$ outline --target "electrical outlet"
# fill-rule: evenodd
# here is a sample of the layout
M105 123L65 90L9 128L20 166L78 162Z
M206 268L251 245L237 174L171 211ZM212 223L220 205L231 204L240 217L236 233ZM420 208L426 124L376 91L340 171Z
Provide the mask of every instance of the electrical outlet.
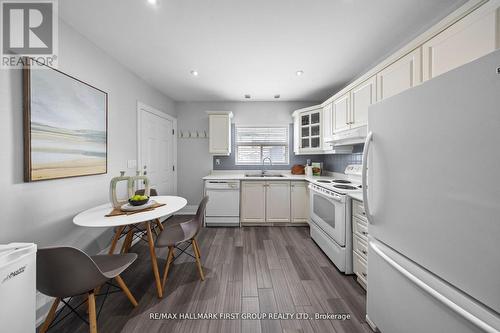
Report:
M222 164L221 163L221 160L218 158L215 159L215 164L218 165Z
M500 74L500 67L498 67L497 70L497 74Z

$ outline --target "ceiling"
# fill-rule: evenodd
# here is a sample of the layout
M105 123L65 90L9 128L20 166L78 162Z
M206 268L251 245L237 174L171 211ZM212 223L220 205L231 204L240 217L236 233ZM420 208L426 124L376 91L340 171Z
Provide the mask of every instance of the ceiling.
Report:
M282 95L280 100L295 101L322 101L445 16L466 0L197 0L160 0L155 7L146 0L59 0L59 13L63 20L156 88L177 101L233 101L244 100L244 94L251 94L251 100L270 101L276 93ZM191 69L199 72L198 76L190 75ZM302 77L295 74L298 70L304 70Z

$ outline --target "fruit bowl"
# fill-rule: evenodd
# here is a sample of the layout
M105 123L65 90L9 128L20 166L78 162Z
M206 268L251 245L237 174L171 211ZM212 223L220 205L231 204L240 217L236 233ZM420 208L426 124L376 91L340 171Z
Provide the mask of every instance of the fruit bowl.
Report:
M133 206L141 206L149 202L149 197L147 196L134 196L127 201Z

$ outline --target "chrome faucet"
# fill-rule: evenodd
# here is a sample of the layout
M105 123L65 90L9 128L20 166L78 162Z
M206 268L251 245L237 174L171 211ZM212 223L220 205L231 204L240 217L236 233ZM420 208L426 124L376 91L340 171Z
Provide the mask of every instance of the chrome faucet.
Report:
M268 160L269 160L269 165L272 166L272 161L270 157L265 157L264 159L263 157L262 163L262 167L261 174L264 175L266 171L264 169L265 165L265 161Z

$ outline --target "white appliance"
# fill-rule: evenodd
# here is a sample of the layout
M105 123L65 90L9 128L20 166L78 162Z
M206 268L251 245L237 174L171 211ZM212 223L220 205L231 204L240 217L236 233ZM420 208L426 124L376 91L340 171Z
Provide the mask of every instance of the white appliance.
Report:
M369 224L367 319L385 333L449 332L460 333L500 331L500 106L500 50L428 81L414 88L372 106L369 111L369 132L364 152L363 185L365 209Z
M240 198L240 184L239 180L205 180L205 195L209 195L205 216L205 226L239 226L240 222L239 216Z
M337 267L341 271L347 274L352 274L352 241L351 214L351 201L348 192L361 192L360 183L361 165L350 165L345 169L346 179L317 179L309 185L310 193L310 232L311 236L324 252Z
M0 245L0 320L2 332L35 332L36 327L35 323L36 317L36 245L31 243L12 243L5 245Z

